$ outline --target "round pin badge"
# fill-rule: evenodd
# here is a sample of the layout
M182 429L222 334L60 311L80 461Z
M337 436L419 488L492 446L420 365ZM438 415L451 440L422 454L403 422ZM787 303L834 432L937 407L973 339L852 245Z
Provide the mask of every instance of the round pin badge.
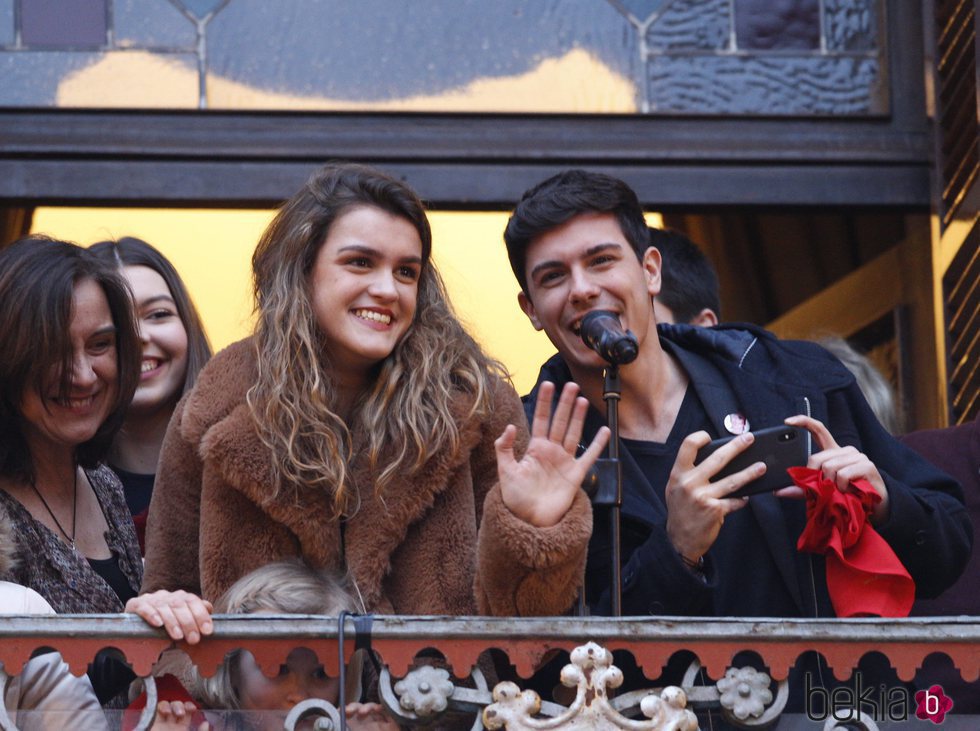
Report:
M724 417L723 423L727 431L735 436L750 431L750 426L748 421L743 414L737 412L729 414Z

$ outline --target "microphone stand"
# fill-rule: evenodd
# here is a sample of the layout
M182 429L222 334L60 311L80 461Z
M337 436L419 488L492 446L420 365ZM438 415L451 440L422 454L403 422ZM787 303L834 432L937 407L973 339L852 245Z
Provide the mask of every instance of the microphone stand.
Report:
M620 518L623 499L623 485L620 455L618 416L618 405L621 398L621 386L618 365L611 362L604 372L603 398L607 406L606 420L611 433L609 445L609 457L598 459L595 466L595 476L588 488L593 504L609 507L610 532L612 548L610 582L611 616L618 617L622 615L621 554ZM584 606L584 594L580 598L580 614Z
M621 388L618 365L612 364L605 370L603 396L607 406L607 423L611 431L609 447L609 461L615 474L615 490L610 508L610 522L612 547L611 590L612 616L617 617L622 615L621 598L621 555L620 516L623 497L622 472L619 451L618 404L621 398Z

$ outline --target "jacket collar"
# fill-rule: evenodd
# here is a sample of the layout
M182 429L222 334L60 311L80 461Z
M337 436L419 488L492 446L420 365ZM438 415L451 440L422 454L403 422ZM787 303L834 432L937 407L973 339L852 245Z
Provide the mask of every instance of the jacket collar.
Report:
M247 405L242 403L207 429L201 442L202 459L216 469L222 480L253 503L275 523L281 524L295 535L303 557L314 566L331 566L349 570L367 607L385 606L383 582L391 566L391 556L403 541L411 525L421 519L450 484L452 473L479 439L479 432L472 419L465 419L464 404L458 402L458 422L461 426L461 448L454 453L445 450L435 455L414 475L397 477L386 486L383 496L375 493L376 476L365 455L363 435L353 434L355 456L351 468L351 476L360 500L355 512L342 522L334 518L331 496L324 491L308 489L282 492L272 500L267 499L272 472L270 451L262 442Z

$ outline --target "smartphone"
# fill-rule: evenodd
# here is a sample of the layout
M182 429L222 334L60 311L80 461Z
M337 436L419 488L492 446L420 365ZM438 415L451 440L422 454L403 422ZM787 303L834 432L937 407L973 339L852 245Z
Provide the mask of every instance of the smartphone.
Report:
M755 441L744 451L738 454L710 480L714 482L739 471L757 462L765 462L767 471L759 478L746 484L728 496L731 497L742 497L776 490L793 484L786 472L788 467L807 466L807 433L805 429L783 425L754 431ZM736 437L730 436L712 441L699 450L694 463L699 464L717 449Z

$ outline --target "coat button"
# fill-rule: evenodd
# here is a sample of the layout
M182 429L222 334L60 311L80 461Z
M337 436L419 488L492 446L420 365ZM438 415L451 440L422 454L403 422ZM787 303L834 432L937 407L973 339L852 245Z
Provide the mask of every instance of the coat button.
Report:
M650 604L649 611L650 614L655 615L662 614L664 611L664 605L659 601L655 601Z
M927 540L926 530L918 530L914 535L914 540L916 544L920 546L925 544Z

